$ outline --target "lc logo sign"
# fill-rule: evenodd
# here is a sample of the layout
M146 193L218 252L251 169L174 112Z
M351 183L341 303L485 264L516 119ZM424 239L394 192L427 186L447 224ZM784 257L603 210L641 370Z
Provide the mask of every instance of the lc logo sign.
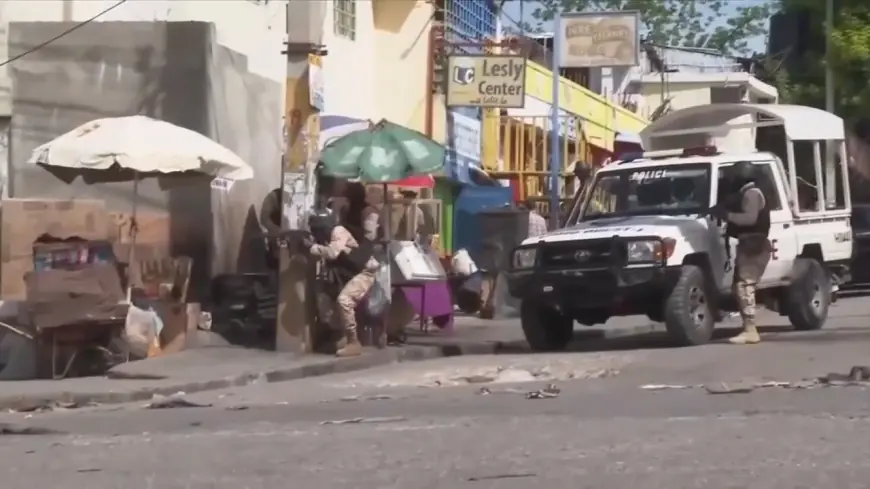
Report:
M470 67L466 67L454 66L453 73L453 82L462 85L470 85L474 83L475 77L475 72L474 68Z
M525 89L525 69L526 61L523 56L507 55L458 55L449 57L446 93L448 107L518 108L524 107Z

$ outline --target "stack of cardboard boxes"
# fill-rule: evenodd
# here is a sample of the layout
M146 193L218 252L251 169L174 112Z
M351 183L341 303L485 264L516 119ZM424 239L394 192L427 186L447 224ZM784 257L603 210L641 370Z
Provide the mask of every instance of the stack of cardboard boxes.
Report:
M4 199L0 208L0 301L26 301L25 274L34 270L33 246L39 237L45 234L61 239L76 237L87 240L107 240L112 243L116 257L121 262L127 262L132 244L130 229L133 220L131 214L108 212L102 200L82 200L64 201L44 199ZM170 219L168 214L138 213L136 217L137 229L136 237L135 262L133 266L134 282L138 283L155 277L139 277L141 271L155 271L155 264L161 264L160 269L169 268L181 271L168 279L175 282L176 275L186 284L190 271L189 260L182 263L169 258L170 230ZM173 316L164 326L164 352L183 350L189 326L187 307L183 304L177 304L172 308Z

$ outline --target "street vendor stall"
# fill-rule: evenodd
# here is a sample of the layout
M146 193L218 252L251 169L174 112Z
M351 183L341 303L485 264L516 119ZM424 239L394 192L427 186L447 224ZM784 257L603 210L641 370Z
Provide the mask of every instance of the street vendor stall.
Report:
M395 211L395 197L391 197L389 185L397 183L409 186L409 182L433 182L425 177L441 170L446 148L417 131L383 120L364 129L352 132L329 143L323 150L320 157L322 174L330 177L383 185L384 205L383 204L381 255L382 268L378 276L376 285L391 302L391 316L388 321L403 321L413 319L396 313L400 305L409 305L420 317L440 317L439 323L445 326L452 325L452 300L446 280L446 275L436 252L426 243L420 243L411 236L400 236L407 239L395 240L391 213Z
M151 338L160 352L160 326L174 320L174 311L184 309L191 260L181 257L140 260L136 258L136 215L138 182L144 176L196 173L229 180L242 180L253 178L253 169L230 150L195 132L161 121L142 116L93 120L36 148L27 163L47 167L70 169L84 176L96 171L110 179L131 181L134 190L126 260L113 248L120 243L111 242L105 218L95 219L96 212L80 213L89 225L75 227L75 232L64 232L64 226L52 224L41 230L29 229L28 240L16 247L27 253L14 270L14 278L25 282L26 292L18 318L21 327L9 330L41 345L50 345L51 378L61 378L70 373L74 362L84 351L97 350L113 355L127 356L116 348L119 340L131 345L131 315L141 312L156 319ZM74 208L73 202L57 201L51 206L44 202L28 202L40 208ZM138 289L146 305L132 300L134 287ZM4 210L4 232L11 217L8 204ZM139 356L151 356L150 344ZM166 268L172 268L168 282L163 275ZM158 319L158 311L169 310Z

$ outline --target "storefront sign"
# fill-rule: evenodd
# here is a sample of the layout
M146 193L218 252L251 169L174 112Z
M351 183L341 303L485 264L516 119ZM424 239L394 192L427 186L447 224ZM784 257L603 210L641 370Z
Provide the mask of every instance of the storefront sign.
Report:
M309 93L309 102L312 107L319 111L323 111L325 102L324 99L324 85L322 63L322 57L317 55L308 55L308 71Z
M455 55L449 57L446 96L447 107L519 108L523 106L525 91L525 72L526 60L523 56L503 55Z
M469 166L480 166L481 154L481 144L482 124L480 119L469 115L476 111L472 109L456 109L448 112L447 133L447 154L446 169L449 176L458 181L466 183L470 181Z
M572 68L631 66L637 66L639 62L639 16L637 12L597 12L595 13L581 13L564 15L560 23L561 67Z

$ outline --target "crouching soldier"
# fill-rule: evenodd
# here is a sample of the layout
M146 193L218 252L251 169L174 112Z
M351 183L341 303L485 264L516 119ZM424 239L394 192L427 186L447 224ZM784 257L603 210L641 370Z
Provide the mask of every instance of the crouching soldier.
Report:
M340 289L336 302L337 311L344 331L344 338L337 346L337 356L344 357L361 355L361 346L357 332L356 313L357 306L365 299L375 282L375 273L380 265L374 257L374 247L372 241L367 239L357 240L345 227L338 225L335 215L330 212L321 212L312 216L309 221L313 242L306 243L311 254L325 259L332 275L339 283Z

